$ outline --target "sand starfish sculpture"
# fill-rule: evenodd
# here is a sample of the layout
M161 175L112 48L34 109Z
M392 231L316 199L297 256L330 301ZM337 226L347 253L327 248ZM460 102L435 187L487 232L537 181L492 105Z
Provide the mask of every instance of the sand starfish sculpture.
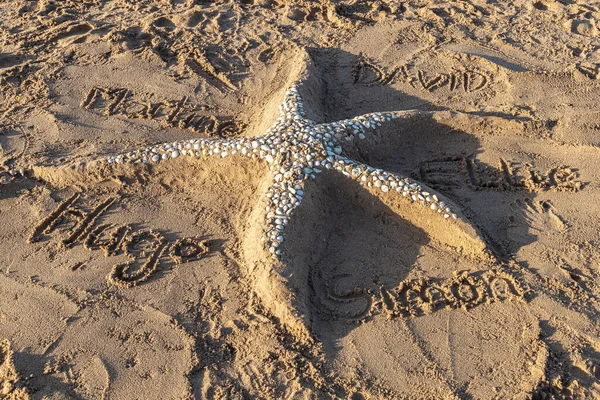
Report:
M257 137L227 139L201 138L162 144L108 158L107 163L159 163L182 156L196 157L215 156L225 158L239 153L243 156L262 159L269 163L273 181L266 194L265 220L263 241L265 248L278 260L282 256L281 246L285 238L285 229L295 209L300 205L304 195L304 182L324 170L336 170L366 186L379 188L383 192L395 190L412 202L419 202L446 219L458 217L450 207L435 194L423 190L421 184L404 176L382 170L350 159L342 155L342 143L356 138L365 139L367 130L376 128L384 122L399 118L405 118L430 112L415 110L409 110L367 114L348 119L327 123L318 123L306 118L302 99L298 89L300 82L296 82L286 93L280 111L281 115L265 135Z

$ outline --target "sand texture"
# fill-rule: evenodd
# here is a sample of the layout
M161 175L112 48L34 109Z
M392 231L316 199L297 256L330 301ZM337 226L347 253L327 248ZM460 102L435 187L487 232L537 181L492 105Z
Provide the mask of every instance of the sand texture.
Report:
M0 1L0 398L15 399L600 399L600 5L588 0L445 1L339 0L39 0Z

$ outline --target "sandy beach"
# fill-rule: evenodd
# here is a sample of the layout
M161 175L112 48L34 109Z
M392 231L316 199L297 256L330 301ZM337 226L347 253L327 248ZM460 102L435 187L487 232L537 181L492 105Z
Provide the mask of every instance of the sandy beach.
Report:
M585 0L452 1L332 0L106 0L6 0L0 6L0 398L15 399L600 399L600 6Z

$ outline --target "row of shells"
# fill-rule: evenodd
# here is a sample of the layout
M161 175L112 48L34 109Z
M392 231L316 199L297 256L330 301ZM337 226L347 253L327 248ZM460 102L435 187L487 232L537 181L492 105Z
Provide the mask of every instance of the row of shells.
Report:
M360 185L378 189L385 193L396 191L413 202L418 203L441 215L446 219L458 217L447 204L434 193L427 192L417 183L407 178L361 164L337 155L331 162L320 163L322 168L295 166L291 163L274 171L274 184L269 188L266 198L265 235L262 240L266 249L277 259L282 255L281 246L285 239L284 232L293 212L300 204L304 196L304 183L307 178L313 178L323 170L332 170L340 172L348 178L358 181Z

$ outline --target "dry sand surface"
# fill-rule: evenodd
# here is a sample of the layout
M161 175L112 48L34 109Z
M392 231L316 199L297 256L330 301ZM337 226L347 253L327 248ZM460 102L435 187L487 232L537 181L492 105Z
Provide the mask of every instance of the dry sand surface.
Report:
M583 399L600 398L600 43L600 6L589 0L442 1L342 0L106 0L7 0L0 3L0 398L18 399ZM363 181L338 167L304 174L302 203L292 210L280 248L263 245L268 202L278 187L281 157L269 162L260 146L244 156L241 151L192 152L157 162L108 163L108 158L166 142L205 138L201 143L249 143L272 127L287 89L297 81L308 119L321 123L346 119L367 113L418 109L421 115L387 121L365 131L363 140L339 139L341 157L410 178L455 208L446 217L426 200L415 200L374 180Z

